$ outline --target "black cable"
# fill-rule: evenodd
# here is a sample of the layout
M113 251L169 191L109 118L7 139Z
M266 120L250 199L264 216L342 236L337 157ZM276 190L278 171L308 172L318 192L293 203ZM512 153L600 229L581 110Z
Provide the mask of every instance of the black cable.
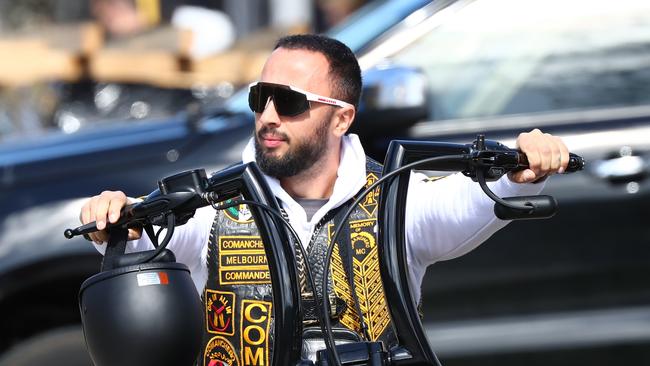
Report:
M167 229L165 235L162 242L150 255L139 263L146 263L151 261L159 255L165 248L171 239L175 228L175 215L170 212L166 214L167 218Z
M401 167L383 176L363 191L353 202L337 226L330 242L335 243L339 235L344 224L347 224L347 220L356 206L365 198L365 196L381 184L392 178L399 173L427 163L454 160L464 160L468 159L468 155L449 155L445 156L439 156L425 159L414 162ZM333 345L331 351L328 347L333 366L342 366L336 350L329 320L329 307L327 303L327 297L325 297L323 302L322 309L324 315L323 318L326 324L325 343ZM322 294L328 294L328 278L329 266L333 252L334 245L329 245L324 264L324 274L322 284ZM360 326L365 328L365 323L363 319L363 314L357 309L360 322ZM359 310L358 298L353 293L356 307Z
M164 228L165 227L160 227L157 232L156 231L155 238L156 242L154 246L158 247L159 238L161 233Z
M483 169L476 169L476 177L479 185L485 194L495 202L508 208L519 210L531 213L536 208L533 203L529 202L523 205L519 205L506 201L499 197L491 191L487 185Z

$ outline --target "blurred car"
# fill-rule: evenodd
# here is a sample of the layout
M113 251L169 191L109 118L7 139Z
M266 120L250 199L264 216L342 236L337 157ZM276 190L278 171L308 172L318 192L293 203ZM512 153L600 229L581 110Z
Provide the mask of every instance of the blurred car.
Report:
M572 151L585 157L589 168L583 173L554 177L546 183L545 193L555 196L560 202L560 212L550 220L514 222L467 256L433 265L423 283L424 315L432 345L445 365L536 364L570 365L645 364L650 360L650 260L650 228L648 224L650 140L650 4L646 1L480 1L456 1L441 11L434 10L436 2L408 17L420 19L385 33L359 55L361 64L372 72L373 92L365 95L376 119L360 119L357 127L371 155L382 156L389 139L397 138L465 142L470 141L479 133L512 146L518 133L536 128L562 137ZM383 128L370 128L378 122Z
M374 1L330 33L354 49L364 70L364 89L361 108L354 126L371 155L381 160L389 139L398 138L470 142L480 133L511 145L518 133L536 127L564 138L571 150L587 158L588 171L549 179L544 192L559 198L561 211L550 220L514 222L469 255L432 266L423 283L424 321L432 346L445 365L536 364L582 364L643 363L650 359L650 288L645 283L650 274L650 227L645 223L650 200L647 159L650 149L650 95L647 90L650 32L650 10L644 1L595 1L450 0L444 1ZM5 330L0 342L0 351L11 349L5 359L28 353L43 344L33 340L54 334L54 339L72 339L81 348L78 328L67 327L78 323L75 292L82 280L97 271L100 258L84 240L64 241L62 229L76 224L79 202L72 199L118 188L134 195L149 193L156 179L197 166L215 170L240 159L240 151L251 133L253 118L247 106L246 90L238 92L220 109L205 115L196 111L167 119L117 122L70 134L13 143L0 147L0 218L0 322Z

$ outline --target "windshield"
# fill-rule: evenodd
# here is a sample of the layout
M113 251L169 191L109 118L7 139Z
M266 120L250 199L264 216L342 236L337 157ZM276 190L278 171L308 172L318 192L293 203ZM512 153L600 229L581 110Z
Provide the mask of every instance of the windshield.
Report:
M339 40L346 44L353 52L357 53L376 38L401 21L413 12L431 2L431 0L375 0L357 11L349 17L342 23L329 31L326 35ZM227 101L225 107L229 110L235 112L250 112L247 99L248 93L248 88L246 87L241 89Z
M620 0L616 2L605 0L480 0L471 3L441 25L432 23L429 31L388 58L397 64L420 67L427 75L433 99L430 112L431 119L448 119L559 110L646 104L650 103L650 0Z

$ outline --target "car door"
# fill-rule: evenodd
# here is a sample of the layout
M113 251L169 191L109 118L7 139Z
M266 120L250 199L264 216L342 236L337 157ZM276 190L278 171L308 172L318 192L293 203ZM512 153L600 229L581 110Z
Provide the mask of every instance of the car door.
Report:
M58 200L91 196L105 190L122 190L134 196L145 194L156 188L156 180L181 171L198 167L220 168L240 159L240 151L248 140L252 126L252 118L244 114L233 114L196 121L183 115L162 119L139 121L115 121L71 134L54 133L29 140L6 143L0 146L0 202L0 218L20 210Z

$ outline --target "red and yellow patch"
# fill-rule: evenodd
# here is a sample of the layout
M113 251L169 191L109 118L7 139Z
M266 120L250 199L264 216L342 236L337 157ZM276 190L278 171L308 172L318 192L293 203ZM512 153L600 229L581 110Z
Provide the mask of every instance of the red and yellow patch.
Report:
M221 366L223 365L236 366L240 365L238 357L232 344L226 339L220 336L214 336L208 343L205 349L203 366Z
M205 302L206 327L208 332L210 333L226 335L234 335L234 325L235 303L236 295L232 292L225 292L213 290L206 290L205 295Z

